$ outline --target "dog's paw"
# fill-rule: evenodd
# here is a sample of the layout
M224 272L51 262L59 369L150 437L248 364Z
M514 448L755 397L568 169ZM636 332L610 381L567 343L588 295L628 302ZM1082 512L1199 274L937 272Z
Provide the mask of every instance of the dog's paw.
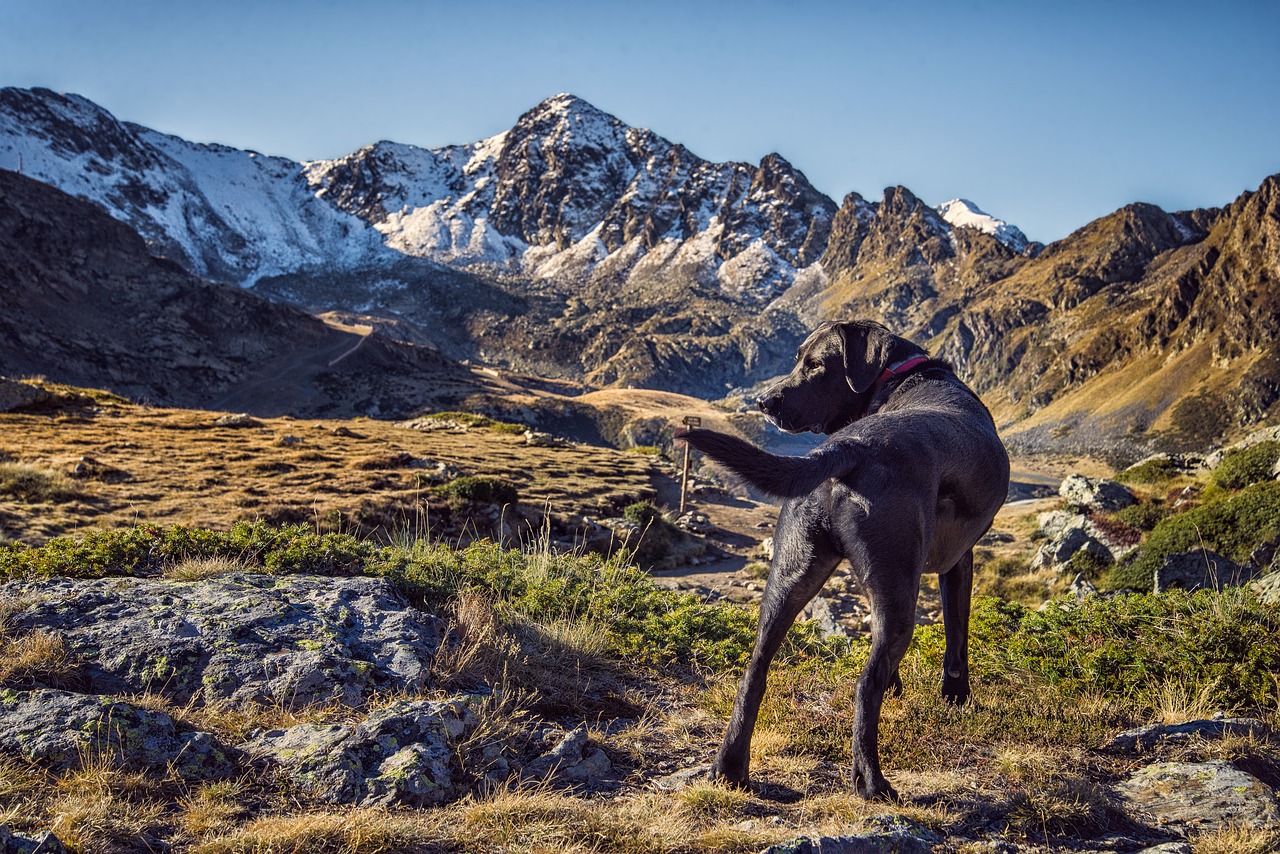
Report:
M869 775L865 775L859 772L854 773L854 784L858 795L867 800L879 800L897 803L902 800L896 791L882 775L878 775L878 779L872 779Z
M740 769L731 768L728 764L717 761L713 763L706 775L706 779L715 782L719 782L738 789L747 789L749 785L749 776L745 767Z
M968 701L970 694L970 687L967 675L953 676L949 672L944 672L941 688L941 695L944 701L952 705L961 706Z

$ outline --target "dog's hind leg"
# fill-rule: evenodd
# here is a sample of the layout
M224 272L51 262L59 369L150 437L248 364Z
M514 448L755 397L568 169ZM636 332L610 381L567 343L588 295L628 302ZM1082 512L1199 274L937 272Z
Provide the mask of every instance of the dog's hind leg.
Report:
M833 553L815 548L805 541L803 547L777 548L762 601L756 642L738 691L724 740L711 770L711 777L739 786L747 785L751 737L765 690L767 670L791 625L805 605L818 593L837 565L839 558ZM787 542L785 527L780 524L777 540L781 543ZM801 545L797 536L791 540L793 546Z
M940 575L939 579L945 638L945 647L941 693L944 699L957 705L964 705L970 694L968 662L968 632L973 575L973 554L970 548L950 570Z
M872 644L869 659L856 685L856 712L853 742L853 782L858 794L867 799L897 799L898 795L881 772L878 749L878 729L882 704L885 692L900 687L899 665L909 645L914 628L914 612L919 580L907 590L889 589L887 585L871 591L872 629Z

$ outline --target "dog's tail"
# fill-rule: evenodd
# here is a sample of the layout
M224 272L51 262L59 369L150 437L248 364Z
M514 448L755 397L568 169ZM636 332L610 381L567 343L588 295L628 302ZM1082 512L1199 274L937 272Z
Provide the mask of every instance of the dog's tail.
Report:
M855 445L847 443L825 445L805 456L799 457L772 454L736 437L710 430L696 428L676 433L674 438L685 441L708 457L725 466L743 478L754 487L777 498L791 498L808 494L825 480L842 476L856 468L860 456Z

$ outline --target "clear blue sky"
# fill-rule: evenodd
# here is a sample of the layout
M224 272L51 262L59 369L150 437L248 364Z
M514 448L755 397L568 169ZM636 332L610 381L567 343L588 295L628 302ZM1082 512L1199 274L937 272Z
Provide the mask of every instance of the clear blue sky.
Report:
M200 142L219 142L301 160L335 157L382 138L432 147L473 141L508 128L521 113L549 95L569 90L633 125L649 128L708 159L754 161L777 150L838 202L850 190L876 200L884 187L901 183L932 204L962 196L1019 226L1032 238L1049 242L1131 201L1148 201L1169 209L1223 205L1280 169L1280 3L1269 0L1186 2L948 0L669 2L665 0L374 2L0 0L0 84L79 92L120 117Z

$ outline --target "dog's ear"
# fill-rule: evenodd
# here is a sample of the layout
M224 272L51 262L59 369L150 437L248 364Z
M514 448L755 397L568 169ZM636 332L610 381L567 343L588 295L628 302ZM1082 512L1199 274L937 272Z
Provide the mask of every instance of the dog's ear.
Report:
M872 322L849 322L836 325L843 340L844 361L846 377L851 388L857 393L863 393L870 389L889 363L895 342L895 336L880 324Z

